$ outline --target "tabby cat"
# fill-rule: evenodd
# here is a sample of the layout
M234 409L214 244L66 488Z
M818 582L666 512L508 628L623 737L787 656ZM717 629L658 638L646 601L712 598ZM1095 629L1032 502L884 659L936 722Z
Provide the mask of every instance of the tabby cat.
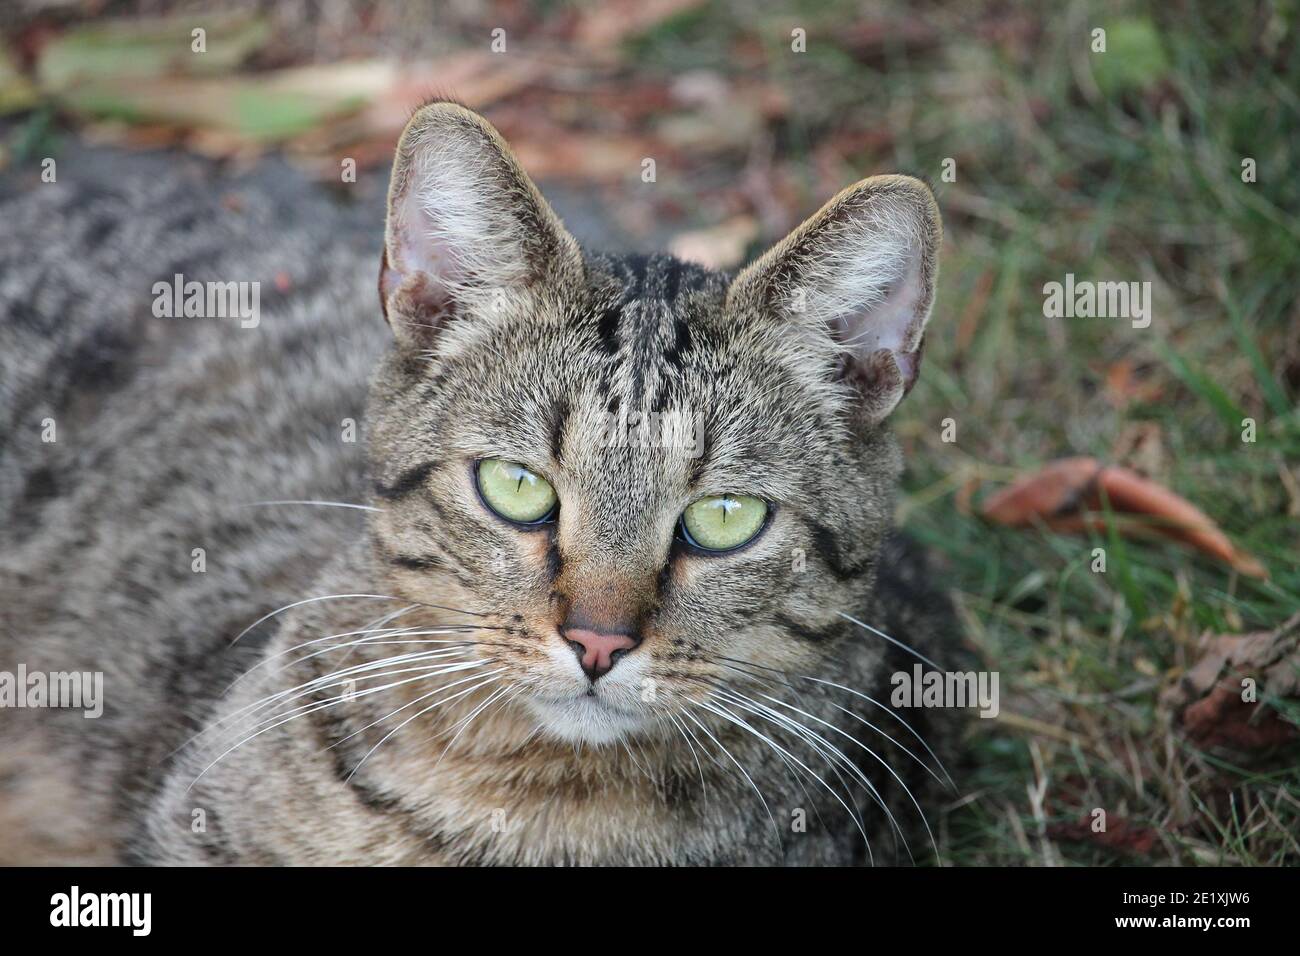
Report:
M103 717L68 709L0 709L0 861L180 864L827 864L933 862L930 828L955 735L944 711L892 711L889 676L924 656L941 658L954 630L950 609L920 557L890 527L901 455L885 421L915 382L934 293L942 226L929 188L908 176L874 176L843 191L782 242L734 277L661 256L616 257L581 250L490 124L460 105L434 101L417 111L398 144L388 203L376 315L373 266L359 262L357 233L332 212L307 211L265 189L233 204L199 180L143 175L91 194L65 181L6 203L0 341L0 671L103 673ZM167 318L150 306L158 281L259 281L265 313L252 328L230 318Z

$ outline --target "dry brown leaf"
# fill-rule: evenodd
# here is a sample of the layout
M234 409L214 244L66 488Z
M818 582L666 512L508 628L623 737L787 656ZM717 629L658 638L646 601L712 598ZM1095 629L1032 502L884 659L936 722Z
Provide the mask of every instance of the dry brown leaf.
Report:
M1162 696L1161 703L1194 742L1203 747L1223 747L1242 752L1259 752L1300 739L1300 728L1282 719L1276 710L1260 702L1264 696L1300 700L1300 613L1275 630L1239 635L1203 635L1200 642L1201 658ZM1243 679L1252 678L1256 686L1256 702L1243 701Z
M1075 532L1106 529L1106 507L1119 516L1139 516L1144 520L1116 522L1120 532L1128 534L1157 534L1178 540L1231 565L1242 574L1261 578L1268 577L1267 570L1255 558L1237 549L1208 516L1182 497L1124 467L1103 465L1092 457L1077 457L1057 460L990 497L981 510L986 519L1012 527L1027 527L1039 522L1056 531Z
M394 70L384 85L376 91L363 116L370 137L391 137L393 145L409 119L413 108L432 95L450 96L476 110L481 110L531 85L542 75L545 67L538 61L520 53L505 57L483 50L466 50L444 56L426 67Z
M1109 404L1120 411L1135 402L1147 403L1155 401L1161 396L1162 390L1160 383L1142 379L1134 362L1126 358L1112 364L1106 369L1104 393Z
M401 67L389 61L367 60L213 77L105 80L66 91L61 101L68 110L88 117L130 115L140 131L121 134L124 142L149 145L169 130L185 132L187 146L205 155L220 157L254 154L270 144L284 144L306 165L318 164L323 174L337 176L338 156L347 155L361 166L388 162L397 138L418 103L434 94L452 96L479 110L532 85L543 69L536 60L521 56L504 59L482 51L465 51L420 67Z
M1009 487L991 496L983 505L982 513L984 517L996 523L1014 527L1030 526L1036 522L1058 516L1079 506L1084 492L1094 481L1102 467L1095 458L1078 457L1053 461L1032 475L1018 480Z
M596 51L610 51L624 41L672 17L702 5L704 0L606 0L606 2L587 8L576 27L575 38L579 44Z
M913 54L934 47L942 41L942 35L938 28L917 17L888 19L861 20L845 25L836 31L834 39L837 45L845 49L863 62L878 62L886 65L901 48Z
M501 128L525 168L535 179L576 179L582 181L629 182L640 178L642 160L647 157L662 157L665 153L649 140L637 137L553 128L546 136L535 136L529 132L517 133L503 122Z

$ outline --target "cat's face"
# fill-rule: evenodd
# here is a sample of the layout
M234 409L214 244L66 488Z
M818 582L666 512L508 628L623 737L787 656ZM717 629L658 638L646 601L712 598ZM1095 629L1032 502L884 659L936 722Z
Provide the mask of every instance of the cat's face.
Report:
M938 218L924 185L896 177L867 181L842 194L800 230L734 280L662 257L628 261L582 255L485 121L457 107L440 103L421 110L403 138L395 170L381 293L397 342L376 379L370 415L377 506L371 527L379 569L392 594L483 616L445 614L448 623L486 625L473 636L541 730L559 739L604 745L637 733L675 733L671 716L735 683L808 670L834 649L869 589L877 549L889 522L899 457L882 421L914 380L934 279Z

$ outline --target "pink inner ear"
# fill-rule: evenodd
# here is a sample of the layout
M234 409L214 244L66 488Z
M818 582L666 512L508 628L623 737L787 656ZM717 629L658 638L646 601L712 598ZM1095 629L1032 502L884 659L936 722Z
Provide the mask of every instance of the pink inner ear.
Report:
M388 268L395 275L389 280L393 291L406 278L416 273L425 273L436 287L450 288L464 278L464 268L448 245L447 237L438 233L420 196L418 182L410 182L392 212L398 218L393 227Z
M388 300L397 289L403 277L401 273L390 264L386 247L382 252L379 280L379 292L386 319L388 314Z
M920 348L910 352L896 352L892 353L903 379L905 393L909 392L919 373L920 355Z
M880 295L856 308L850 308L834 320L834 330L839 341L851 350L851 377L863 395L872 418L881 418L888 414L899 400L910 391L919 374L923 331L928 311L925 307L926 291L922 276L922 256L920 248L905 250L905 272Z
M379 281L379 289L386 317L390 323L402 326L415 339L427 342L455 311L451 285L457 272L447 249L421 230L426 214L417 201L408 195L399 204L400 219L393 226L390 249L385 249Z
M391 267L385 251L380 275L379 287L385 318L399 339L429 347L437 333L455 313L455 303L447 288L426 272L418 271L407 274Z
M918 249L908 256L906 273L889 287L882 298L870 305L864 305L840 317L837 324L841 342L851 347L860 355L868 355L884 348L898 356L916 352L926 317L920 306L925 292L921 274L921 255Z

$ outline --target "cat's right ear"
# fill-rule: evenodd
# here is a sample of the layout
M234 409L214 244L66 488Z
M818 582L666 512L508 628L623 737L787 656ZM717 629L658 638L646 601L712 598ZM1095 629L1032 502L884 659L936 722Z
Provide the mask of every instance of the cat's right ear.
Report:
M924 333L934 299L942 232L939 210L927 184L907 176L876 176L845 189L786 238L736 277L727 295L730 308L781 316L829 337L840 351L834 372L858 391L860 412L870 423L884 419L914 385L919 371Z
M385 243L378 287L385 317L400 343L426 349L449 319L478 307L490 307L495 299L528 291L582 265L578 247L494 127L479 115L453 102L434 102L418 109L399 139L389 191Z

